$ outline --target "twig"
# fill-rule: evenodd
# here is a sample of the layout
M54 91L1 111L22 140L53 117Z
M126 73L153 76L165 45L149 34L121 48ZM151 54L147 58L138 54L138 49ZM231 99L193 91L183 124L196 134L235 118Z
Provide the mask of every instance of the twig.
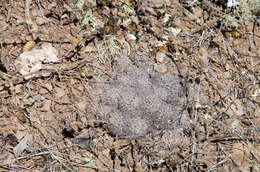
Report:
M43 18L44 17L41 5L40 0L36 0L38 7L40 11L40 14Z
M34 23L33 22L30 15L30 9L31 1L33 0L26 0L25 5L25 16L26 22L28 26L30 31L33 32L37 32L38 30L38 26Z
M10 165L11 170L13 168L19 169L19 168L30 171L34 171L30 169L23 166L17 165Z
M44 151L46 152L41 152L39 153L26 156L17 158L17 160L25 159L30 158L36 156L47 155L51 153L48 151Z
M227 157L218 163L209 168L208 172L216 170L217 167L223 164L228 161L232 161L230 158L230 154L229 156L225 156Z
M0 166L0 170L1 168L7 170L11 170L11 168L1 165Z
M74 170L69 167L64 163L62 161L63 159L53 154L53 152L50 153L50 154L53 159L57 159L55 160L57 161L63 165L64 167L68 169L68 170L73 172Z

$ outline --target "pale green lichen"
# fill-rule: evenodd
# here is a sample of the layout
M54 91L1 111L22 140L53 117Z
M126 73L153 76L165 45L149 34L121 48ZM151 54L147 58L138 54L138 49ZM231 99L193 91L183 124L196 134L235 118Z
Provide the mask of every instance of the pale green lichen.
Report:
M82 16L80 22L81 27L84 27L86 25L90 26L92 28L91 31L95 31L98 28L103 26L103 23L100 21L95 17L94 17L93 13L91 9L88 9Z
M84 6L85 1L83 0L77 0L75 4L75 7L79 9L80 11Z
M166 45L168 43L165 41L157 41L156 43L156 47L160 47Z
M118 3L120 3L117 5L121 6L120 10L122 17L129 17L135 14L135 10L131 7L127 5L122 3L122 2L119 1Z
M122 21L122 26L126 27L132 23L132 19L128 18L124 18Z
M170 14L166 13L164 16L163 21L164 23L168 22L171 16Z
M239 22L240 21L236 19L235 16L229 15L230 14L226 15L225 14L225 19L229 26L236 28L238 28L240 26Z
M233 130L234 130L239 126L240 122L239 120L236 120L231 124L230 129Z
M118 8L119 12L118 10L118 16L122 18L121 21L122 21L122 25L125 27L126 27L133 22L133 23L138 24L138 19L136 15L135 16L135 12L134 8L120 1L118 1L117 4L120 8Z
M170 28L170 30L171 34L172 34L176 37L181 31L181 29L177 28L172 28L174 27Z
M97 59L99 63L104 64L111 61L113 59L120 54L121 51L120 42L122 42L113 36L106 36L103 41L98 45L97 46Z
M235 7L234 6L232 12L226 15L225 16L225 20L227 21L227 25L232 27L237 28L239 27L245 22L254 20L258 14L260 10L260 0L246 0L238 2L240 3Z

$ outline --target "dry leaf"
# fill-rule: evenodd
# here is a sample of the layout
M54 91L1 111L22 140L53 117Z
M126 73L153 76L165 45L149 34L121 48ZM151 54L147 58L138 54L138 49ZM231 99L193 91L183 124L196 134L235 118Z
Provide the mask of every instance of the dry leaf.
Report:
M84 52L87 53L96 52L97 50L94 44L92 43L88 44L84 49Z
M203 67L206 68L208 67L208 50L207 52L206 48L202 47L201 49L200 47L198 54L199 54L199 58L201 62Z
M202 17L203 11L200 7L196 7L193 12L195 16L199 18L200 17Z
M16 59L15 63L16 69L17 69L19 73L23 75L25 79L30 79L33 77L37 76L35 73L42 69L43 69L43 67L42 63L49 63L58 62L58 57L57 59L58 51L50 44L43 44L41 48L42 49L34 49L30 51L27 51L23 53Z
M135 171L138 172L142 172L143 171L143 167L142 167L140 162L138 162L135 167Z
M234 102L227 111L227 114L231 116L241 116L245 113L244 110L242 102L238 99L234 101Z
M75 37L72 36L70 37L69 38L72 43L72 44L76 46L78 44L79 40Z
M89 133L85 133L87 134L83 134L77 137L72 139L72 142L78 145L80 148L90 150L88 151L92 151L92 145L93 147L92 139Z
M47 99L47 100L44 101L44 105L39 109L43 112L49 112L51 108L52 101Z
M246 148L244 144L240 142L236 143L234 143L232 147L232 152L231 157L234 162L235 163L239 166L241 166L246 159L248 158L248 154L246 153L246 149L244 148Z
M84 67L81 73L81 74L83 77L88 76L90 69L89 67L85 67L85 69Z
M130 0L123 0L129 7L131 4Z
M27 134L19 143L19 144L14 147L13 150L16 157L19 157L23 151L27 148L28 145L28 143L29 145L32 140L32 136L29 134Z
M55 92L55 96L58 98L61 98L65 96L66 94L66 92L64 88L62 88L56 87L55 90L56 94Z

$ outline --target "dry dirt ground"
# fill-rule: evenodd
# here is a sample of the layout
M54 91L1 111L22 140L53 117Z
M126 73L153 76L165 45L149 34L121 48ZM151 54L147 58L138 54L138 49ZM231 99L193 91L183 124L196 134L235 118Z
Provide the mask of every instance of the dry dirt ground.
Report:
M0 0L0 7L0 171L152 171L260 171L260 38L259 1L244 1L240 5L227 7L227 1L217 0L178 0L114 0L110 1L102 0L53 0ZM22 61L22 54L31 52L33 61L52 48L56 60L52 63L46 59L38 62ZM36 63L41 65L38 70L30 71ZM28 71L27 75L22 72L23 67ZM45 51L40 49L45 46Z

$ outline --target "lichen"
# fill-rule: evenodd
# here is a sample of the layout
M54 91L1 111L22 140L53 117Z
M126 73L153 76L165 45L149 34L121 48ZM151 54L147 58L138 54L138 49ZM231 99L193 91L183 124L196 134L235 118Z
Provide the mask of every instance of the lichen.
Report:
M106 36L103 41L99 44L97 46L97 59L100 64L104 64L108 62L112 62L110 61L117 56L121 51L120 42L122 42L115 37L113 36Z

